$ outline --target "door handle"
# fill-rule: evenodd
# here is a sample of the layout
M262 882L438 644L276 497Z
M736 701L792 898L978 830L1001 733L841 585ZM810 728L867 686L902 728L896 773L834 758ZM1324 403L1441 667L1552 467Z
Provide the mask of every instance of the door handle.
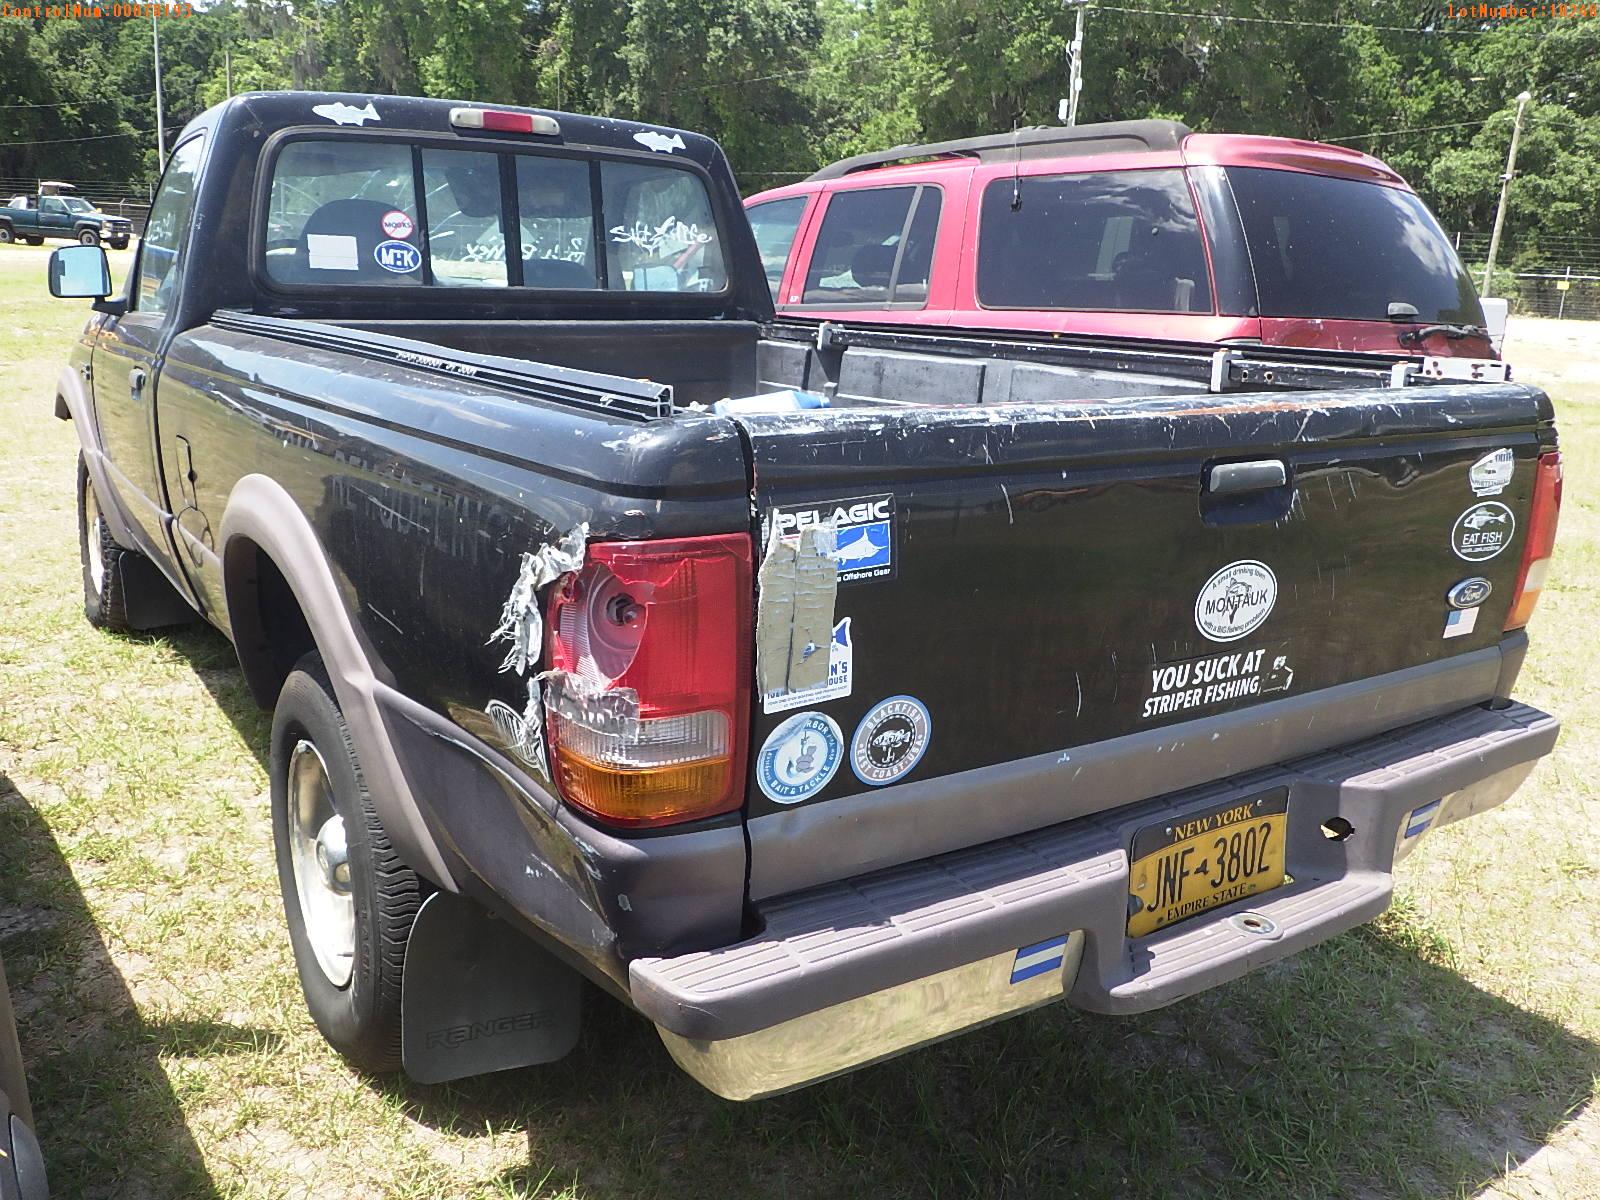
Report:
M1287 481L1287 469L1282 461L1275 459L1266 459L1246 462L1217 464L1211 467L1206 488L1211 494L1228 494L1271 489L1284 486Z
M130 392L137 400L147 380L147 372L142 368L135 367L130 372L128 377Z

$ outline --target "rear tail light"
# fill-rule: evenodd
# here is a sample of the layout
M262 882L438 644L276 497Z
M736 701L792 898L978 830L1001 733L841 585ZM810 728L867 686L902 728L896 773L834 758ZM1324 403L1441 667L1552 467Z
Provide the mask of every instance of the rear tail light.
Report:
M549 600L546 707L554 779L564 801L612 824L644 828L733 811L742 804L750 698L752 551L748 534L590 544L583 569L560 580Z
M539 114L460 107L450 109L449 119L452 126L459 129L477 129L498 132L556 135L560 134L560 125L556 119Z
M1537 465L1531 514L1511 608L1504 626L1505 631L1519 629L1527 624L1537 604L1544 584L1555 542L1562 491L1562 468L1560 452L1555 451L1540 455Z

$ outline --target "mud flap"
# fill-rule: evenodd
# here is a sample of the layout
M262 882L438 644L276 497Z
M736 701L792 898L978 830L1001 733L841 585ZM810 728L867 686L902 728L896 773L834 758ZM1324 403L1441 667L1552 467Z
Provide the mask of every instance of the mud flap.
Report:
M407 1075L419 1082L429 1084L562 1059L574 1047L579 1032L581 980L576 972L471 900L437 891L421 905L408 942L402 977L402 1062Z

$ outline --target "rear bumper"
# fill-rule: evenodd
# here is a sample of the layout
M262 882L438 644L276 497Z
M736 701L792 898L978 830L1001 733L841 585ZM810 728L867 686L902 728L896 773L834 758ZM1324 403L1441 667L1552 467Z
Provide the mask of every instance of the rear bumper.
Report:
M1168 1004L1303 949L1380 914L1390 902L1394 865L1430 831L1505 801L1557 740L1559 721L1523 704L1495 711L1474 707L1330 751L1120 809L763 903L764 932L734 946L672 958L638 959L629 966L632 1000L657 1026L674 1059L708 1088L730 1098L750 1098L788 1090L1055 1000L1106 1013L1135 1013ZM1129 845L1136 829L1236 797L1288 787L1287 867L1292 881L1269 894L1222 907L1146 938L1127 937ZM1341 842L1325 837L1321 826L1342 817L1355 831Z

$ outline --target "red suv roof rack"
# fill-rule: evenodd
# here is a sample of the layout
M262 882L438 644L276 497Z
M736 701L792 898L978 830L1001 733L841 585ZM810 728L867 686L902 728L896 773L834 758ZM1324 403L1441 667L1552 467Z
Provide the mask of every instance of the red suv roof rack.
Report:
M920 145L904 145L841 160L816 171L808 180L826 180L910 160L946 157L971 157L981 161L1010 161L1013 155L1020 159L1176 150L1191 130L1181 122L1151 119L1101 123L1077 126L1035 126L1010 132Z

